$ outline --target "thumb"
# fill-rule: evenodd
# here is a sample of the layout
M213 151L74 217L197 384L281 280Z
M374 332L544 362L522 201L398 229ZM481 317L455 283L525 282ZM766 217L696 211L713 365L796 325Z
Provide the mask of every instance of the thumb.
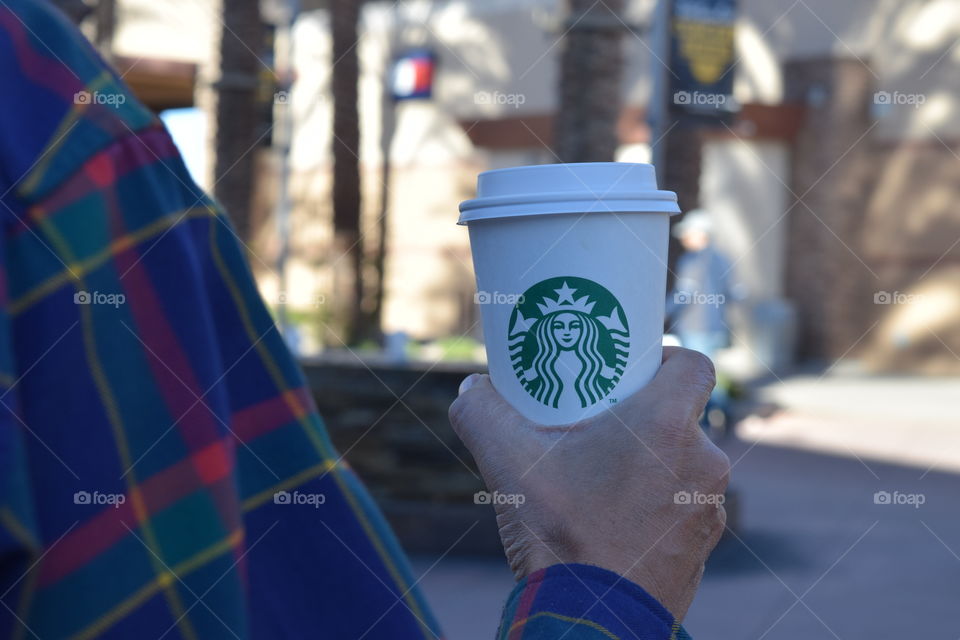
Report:
M636 395L638 403L644 405L661 406L682 414L689 419L695 419L703 409L716 383L716 378L713 363L704 354L684 348L670 347L664 348L663 363L653 380Z
M449 416L452 427L476 459L483 458L494 449L509 445L511 440L515 441L529 422L508 403L493 386L488 375L472 374L461 383L459 397L450 405Z

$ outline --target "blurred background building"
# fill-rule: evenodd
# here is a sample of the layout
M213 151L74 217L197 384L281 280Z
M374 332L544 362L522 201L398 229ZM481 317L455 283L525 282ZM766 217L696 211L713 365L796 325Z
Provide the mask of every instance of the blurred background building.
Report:
M732 122L697 134L698 154L675 154L687 178L677 189L684 205L710 208L719 219L718 243L732 256L751 296L737 317L735 349L729 360L749 373L782 363L786 349L802 359L856 358L878 370L956 371L960 346L960 254L954 205L960 188L958 87L960 4L947 0L880 1L743 0L736 21L734 97L740 108ZM363 2L358 26L361 222L368 264L386 232L381 330L425 341L466 334L478 337L467 236L454 225L457 204L472 194L477 172L491 168L556 161L552 140L562 35L570 29L564 3L556 0ZM330 11L320 2L301 6L292 29L292 86L287 90L275 66L276 26L265 8L257 59L262 139L245 160L253 163L250 245L255 269L268 300L285 302L305 352L337 344L326 331L338 266L332 246L332 92ZM220 72L218 2L116 0L113 37L100 39L135 90L164 115L202 185L210 189L215 162L216 96ZM657 62L650 34L654 2L631 0L622 11L624 64L617 159L649 162L652 142L647 116ZM281 244L274 219L280 163L272 107L288 100L292 121L289 183L291 232L286 281L281 283L276 260ZM433 62L428 98L394 101L394 61L415 52L427 52Z

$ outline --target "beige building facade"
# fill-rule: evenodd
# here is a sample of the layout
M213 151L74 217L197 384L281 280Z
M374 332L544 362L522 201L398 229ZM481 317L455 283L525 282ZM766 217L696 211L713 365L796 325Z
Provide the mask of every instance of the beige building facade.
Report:
M801 356L823 358L856 357L879 369L956 370L960 348L960 215L957 209L960 161L960 4L950 0L741 0L736 35L735 98L743 107L736 124L703 137L699 204L714 211L719 223L718 243L732 256L751 296L735 317L736 357L746 370L761 372L775 357L770 352L769 317L756 311L787 301L795 308L796 344ZM358 49L361 65L360 108L365 236L375 242L384 193L389 223L384 329L424 340L460 334L478 336L467 232L455 225L458 201L471 197L477 172L490 168L555 161L549 146L565 5L559 0L411 0L397 3L365 3ZM265 222L254 245L254 266L268 301L284 297L323 318L322 299L331 290L337 259L329 253L331 135L329 16L321 9L303 11L293 31L296 80L290 98L294 123L291 190L294 206L287 292L280 292L275 267L276 229ZM116 49L124 55L186 60L198 64L198 105L213 70L214 25L205 14L217 8L205 2L122 0ZM625 36L624 113L619 124L622 160L649 160L651 139L645 120L656 62L648 29L655 2L632 0L623 21L632 28ZM392 56L413 48L430 48L438 59L433 98L392 105L384 96ZM391 168L387 190L382 186L384 152ZM277 160L266 150L262 161L268 173ZM272 202L265 197L262 216L267 220Z

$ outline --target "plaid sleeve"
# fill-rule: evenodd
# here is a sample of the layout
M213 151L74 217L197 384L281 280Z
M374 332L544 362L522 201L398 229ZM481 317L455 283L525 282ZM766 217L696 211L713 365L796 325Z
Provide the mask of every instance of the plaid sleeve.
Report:
M638 640L689 640L689 636L662 605L639 586L608 570L584 564L565 564L552 566L533 573L518 583L507 601L498 636L498 640L554 640L561 637L573 640L631 639Z
M4 268L6 248L0 237L0 586L12 598L17 598L24 586L1 578L10 575L22 576L40 552L34 508L30 498L31 494L23 427L19 422L19 408L15 391L17 373L14 365L12 337L10 329L10 315L7 310L7 274ZM0 620L7 616L0 612Z
M0 190L0 606L0 637L81 638L439 638L439 632L396 541L375 504L330 441L301 372L258 293L242 246L219 205L192 182L176 148L159 120L143 107L73 27L42 0L0 0Z

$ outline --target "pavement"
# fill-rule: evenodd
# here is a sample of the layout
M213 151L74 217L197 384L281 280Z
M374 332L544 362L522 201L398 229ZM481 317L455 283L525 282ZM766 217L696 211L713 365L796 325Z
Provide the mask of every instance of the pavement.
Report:
M956 415L960 397L959 379L876 378L835 374L801 375L756 386L735 432L722 443L733 464L732 484L739 506L738 526L723 539L709 561L702 585L684 623L697 640L900 640L917 637L956 640L960 637L960 429ZM454 551L445 557L415 557L413 566L449 640L488 640L494 636L501 607L513 583L503 559L460 557Z
M934 377L875 377L859 375L831 375L805 374L754 386L751 395L751 414L738 424L737 434L747 441L786 446L859 458L865 461L876 460L960 473L960 378Z

